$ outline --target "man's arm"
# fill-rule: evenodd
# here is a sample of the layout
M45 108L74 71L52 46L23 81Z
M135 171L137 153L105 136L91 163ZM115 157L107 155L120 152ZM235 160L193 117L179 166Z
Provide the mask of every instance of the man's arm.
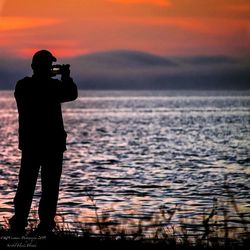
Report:
M70 78L64 79L62 79L60 85L60 102L67 102L75 100L78 96L78 92L77 87L72 78L68 77Z
M19 80L16 84L14 94L15 100L16 98L16 103L19 111L23 109L23 106L25 106L29 105L29 101L30 95L28 90L27 92L27 85L29 85L30 78L28 77L23 78L25 79Z

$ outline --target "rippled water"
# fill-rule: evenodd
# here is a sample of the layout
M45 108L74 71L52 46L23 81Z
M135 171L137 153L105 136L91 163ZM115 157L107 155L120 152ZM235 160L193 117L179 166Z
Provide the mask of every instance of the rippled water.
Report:
M65 126L68 133L68 149L65 156L58 210L67 222L72 223L76 221L86 222L94 220L95 212L93 204L89 198L90 193L100 211L105 211L114 220L146 218L158 212L159 208L172 209L177 203L179 210L178 217L184 216L192 218L209 212L214 204L214 198L225 205L233 196L238 207L249 220L250 208L250 139L250 92L153 92L96 92L86 91L81 93L77 101L63 105ZM9 217L13 211L12 199L15 193L20 157L20 153L17 149L17 116L13 93L2 90L0 100L0 221L3 221L3 216ZM40 192L40 182L39 180L33 204L37 203ZM227 193L225 189L225 176L231 193L231 198L227 199Z

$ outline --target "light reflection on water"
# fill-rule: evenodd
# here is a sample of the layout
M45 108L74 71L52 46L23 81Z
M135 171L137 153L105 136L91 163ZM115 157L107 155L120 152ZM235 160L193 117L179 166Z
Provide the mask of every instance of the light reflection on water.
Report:
M95 210L88 196L90 192L101 211L106 211L112 219L120 221L124 219L138 219L153 216L160 208L171 209L177 204L180 208L176 220L184 216L191 218L210 211L214 204L214 197L224 203L226 196L225 189L223 185L225 176L236 201L241 210L249 217L250 211L250 186L249 182L250 168L249 142L250 128L250 93L243 93L235 92L225 93L181 92L87 92L81 92L80 98L75 102L64 104L64 115L65 127L68 132L68 149L65 156L58 210L65 220L72 224L76 219L82 222L89 222L95 220ZM17 113L12 93L2 91L0 99L0 142L1 146L0 159L0 223L4 216L10 217L13 210L12 200L15 193L20 157L20 153L17 149ZM40 191L40 181L38 181L34 203L37 203Z

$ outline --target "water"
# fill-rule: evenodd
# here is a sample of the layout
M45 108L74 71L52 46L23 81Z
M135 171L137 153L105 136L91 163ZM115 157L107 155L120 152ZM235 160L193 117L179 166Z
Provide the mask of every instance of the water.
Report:
M250 92L200 92L184 91L180 92L168 91L156 92L82 91L77 101L63 105L65 126L68 133L68 150L65 155L58 207L58 211L65 221L72 225L76 222L91 222L96 220L95 207L100 217L102 212L109 214L109 218L115 221L138 220L150 218L164 209L168 211L177 205L179 211L173 219L176 223L183 218L199 218L205 213L209 213L214 205L216 198L219 207L228 205L234 215L233 203L229 201L234 198L238 208L247 221L250 217L250 179ZM12 92L2 91L0 101L0 224L4 217L10 217L13 212L12 200L15 194L20 157L20 153L17 149L17 114ZM33 206L37 204L40 193L40 180L37 186ZM225 188L225 177L230 190L230 196ZM94 204L89 198L94 197ZM232 219L238 217L233 215Z

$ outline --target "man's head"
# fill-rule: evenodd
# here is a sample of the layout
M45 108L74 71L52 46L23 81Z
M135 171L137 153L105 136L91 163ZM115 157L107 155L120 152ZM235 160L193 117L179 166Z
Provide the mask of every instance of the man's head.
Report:
M52 53L47 50L39 50L33 55L32 62L31 66L34 72L34 74L45 76L50 76L52 63L57 61L57 60L52 54Z

